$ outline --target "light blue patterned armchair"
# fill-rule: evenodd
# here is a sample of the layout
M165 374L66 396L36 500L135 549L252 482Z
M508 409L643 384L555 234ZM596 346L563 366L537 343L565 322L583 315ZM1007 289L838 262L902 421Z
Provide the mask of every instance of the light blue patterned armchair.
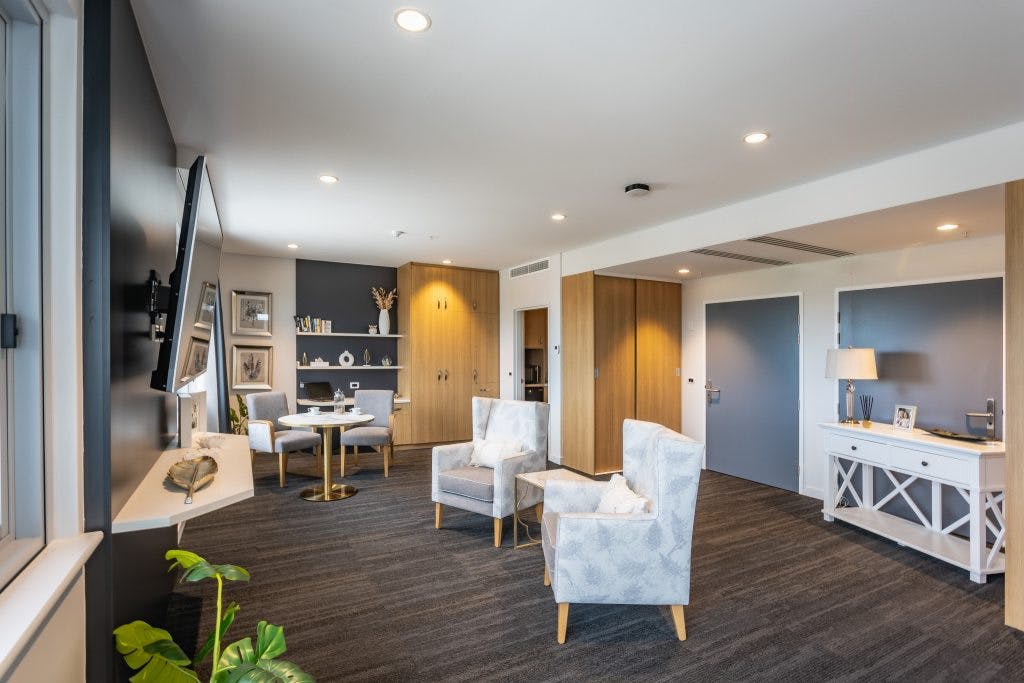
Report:
M679 641L686 638L683 606L689 602L693 521L704 445L655 423L625 419L623 427L623 473L632 491L649 500L649 512L626 514L602 514L595 511L608 482L549 481L545 488L542 540L545 563L544 583L551 585L558 608L558 642L564 644L570 603L669 605Z
M443 506L450 506L493 517L495 548L501 545L503 518L512 515L514 504L514 478L517 473L546 470L549 414L548 403L473 397L472 402L473 437L477 442L482 439L521 443L522 451L504 456L494 468L470 465L475 443L469 442L434 447L432 455L432 499L435 504L435 528L440 529L443 521ZM521 509L540 503L542 493L533 487L528 487L520 503Z

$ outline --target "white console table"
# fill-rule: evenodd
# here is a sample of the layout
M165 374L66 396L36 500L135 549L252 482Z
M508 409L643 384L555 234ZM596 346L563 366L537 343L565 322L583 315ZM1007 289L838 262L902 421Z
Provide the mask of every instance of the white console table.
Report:
M921 430L901 431L889 425L874 424L870 427L830 423L819 425L824 431L827 462L827 486L823 514L826 521L842 520L967 570L973 582L984 583L988 574L1005 573L1005 560L1003 550L1005 535L1004 505L1005 497L1005 448L1004 444L988 445L936 437ZM946 492L962 497L968 503L969 513L955 520L943 520L942 499ZM925 515L908 493L908 487L918 479L931 483L931 515ZM917 519L910 521L883 511L898 496L907 504ZM874 494L874 472L876 468L883 472L894 488L881 497ZM968 538L952 535L965 526ZM860 492L853 486L860 468ZM991 546L986 542L989 530L995 538ZM847 507L837 507L845 499Z

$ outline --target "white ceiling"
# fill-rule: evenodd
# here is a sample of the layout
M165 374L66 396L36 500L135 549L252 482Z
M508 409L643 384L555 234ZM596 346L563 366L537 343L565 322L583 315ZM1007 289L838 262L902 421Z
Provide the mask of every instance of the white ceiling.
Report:
M863 254L902 249L1003 234L1005 229L1004 187L1000 185L836 220L773 233L770 237L857 254ZM683 281L769 267L765 264L688 252L682 252L626 264L602 271L612 274L640 276ZM742 240L715 245L708 248L719 251L784 261L795 264L830 259L836 257L784 247ZM946 224L958 224L960 229L941 233L936 227ZM683 275L678 274L679 268L688 268L690 273Z
M396 28L391 15L404 3L373 0L278 2L247 0L132 0L173 135L179 145L207 152L230 251L393 265L409 260L453 259L457 264L492 267L511 265L1024 119L1023 3L992 0L857 0L692 1L522 0L512 3L453 0L422 2L434 25L424 34L408 34ZM641 200L623 197L622 186L637 180L651 183L656 191ZM772 132L770 141L754 148L739 141L743 133L758 128ZM320 173L337 174L342 182L327 187L316 180ZM562 225L548 219L555 210L569 215ZM389 236L394 228L409 232L398 242Z

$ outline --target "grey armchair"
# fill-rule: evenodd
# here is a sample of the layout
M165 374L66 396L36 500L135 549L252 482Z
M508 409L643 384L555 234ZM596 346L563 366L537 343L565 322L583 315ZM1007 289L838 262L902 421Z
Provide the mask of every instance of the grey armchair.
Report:
M286 395L282 392L262 392L248 394L245 399L249 414L248 433L251 456L254 460L257 452L278 453L279 463L279 485L283 488L286 484L286 473L289 453L312 448L317 456L321 454L322 442L320 435L314 432L290 429L278 423L279 418L289 414Z
M384 460L383 464L385 477L389 477L389 468L393 455L394 413L393 415L394 392L390 390L356 390L353 404L364 413L374 415L374 420L366 425L343 431L340 438L342 448L349 446L357 447L362 446L376 447L382 454ZM340 474L344 478L344 471Z
M494 468L470 465L474 446L472 442L434 447L432 455L432 499L435 504L435 528L441 529L445 505L493 517L495 548L501 545L503 519L514 512L514 475L523 472L539 471L546 469L549 413L549 405L545 403L473 397L472 404L473 438L504 441L517 441L524 444L522 451L501 459ZM529 486L520 507L524 508L540 502L543 493Z
M632 491L649 500L649 512L625 514L603 514L595 512L608 482L549 481L546 485L542 526L542 543L545 562L544 584L551 585L558 608L557 640L564 644L570 603L669 605L679 641L686 638L684 610L689 601L692 530L704 445L655 423L625 419L623 429L624 475Z

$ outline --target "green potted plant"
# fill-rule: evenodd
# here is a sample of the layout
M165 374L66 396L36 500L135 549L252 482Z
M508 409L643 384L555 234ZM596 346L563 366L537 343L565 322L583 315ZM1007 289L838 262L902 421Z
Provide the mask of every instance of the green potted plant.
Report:
M286 651L283 628L263 621L258 622L255 644L249 636L222 648L222 641L240 607L234 602L223 608L223 581L247 581L251 578L247 570L233 565L213 565L195 553L184 550L168 550L164 557L172 562L168 571L181 567L180 582L196 582L208 579L216 580L217 588L215 628L193 658L189 658L166 630L154 627L139 619L114 629L116 649L135 673L129 680L133 683L195 683L200 680L195 668L212 655L211 683L314 683L314 679L294 663L277 658Z

